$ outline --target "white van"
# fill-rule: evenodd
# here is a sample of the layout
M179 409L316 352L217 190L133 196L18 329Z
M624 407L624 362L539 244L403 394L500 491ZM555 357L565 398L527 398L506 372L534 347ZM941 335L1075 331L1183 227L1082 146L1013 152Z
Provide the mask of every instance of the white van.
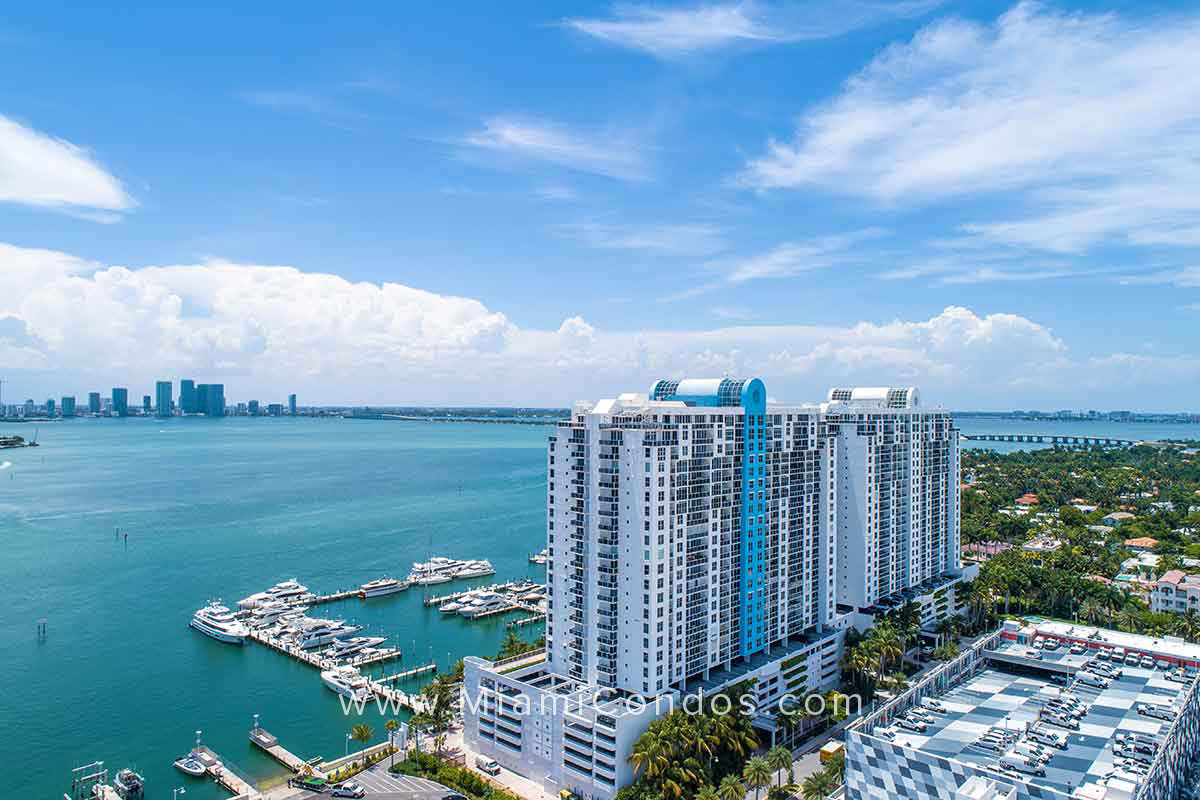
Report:
M485 773L494 776L499 774L501 770L500 765L495 760L482 755L478 755L475 760L475 764L476 768Z
M1020 742L1013 746L1013 752L1030 760L1044 763L1049 760L1050 754L1038 745L1028 742Z
M999 762L1002 768L1014 770L1022 773L1039 776L1044 776L1046 773L1044 768L1038 763L1024 757L1015 755L1002 756Z
M1075 677L1077 681L1086 685L1099 688L1107 688L1109 684L1108 679L1091 672L1082 671L1077 673Z

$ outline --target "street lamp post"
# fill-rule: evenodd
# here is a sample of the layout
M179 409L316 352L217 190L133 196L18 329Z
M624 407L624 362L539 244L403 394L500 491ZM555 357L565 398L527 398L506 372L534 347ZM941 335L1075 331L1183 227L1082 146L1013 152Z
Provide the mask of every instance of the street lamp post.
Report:
M178 800L178 796L182 795L186 795L186 788L180 787L173 790L173 800Z

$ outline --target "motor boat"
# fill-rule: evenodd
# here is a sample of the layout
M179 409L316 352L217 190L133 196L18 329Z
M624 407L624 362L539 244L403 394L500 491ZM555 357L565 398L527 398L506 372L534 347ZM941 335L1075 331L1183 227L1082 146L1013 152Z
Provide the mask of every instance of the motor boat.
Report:
M360 597L364 598L381 596L390 594L405 590L409 587L409 583L390 578L380 578L361 585L359 592Z
M228 608L217 601L213 602L197 611L190 622L190 626L211 637L223 642L241 644L249 634L247 627L235 617Z
M357 653L365 648L371 648L386 641L386 637L353 637L346 639L342 639L334 642L326 653L334 658L345 658Z
M548 548L544 548L543 550L529 558L530 563L545 565L550 560Z
M123 798L134 798L141 797L144 792L144 780L142 776L131 769L126 768L119 771L114 778L114 787Z
M495 574L495 570L489 561L485 560L473 560L464 563L450 572L451 577L461 579L487 576Z
M309 589L293 578L278 583L266 590L251 595L238 601L238 606L243 609L254 609L260 606L278 602L287 603L293 603L301 601L309 596Z
M348 637L361 630L362 626L354 625L349 625L339 620L313 619L304 619L296 631L294 639L297 646L303 649L309 649L329 644L337 640Z
M251 612L248 624L254 628L265 627L275 623L285 616L293 614L301 614L308 609L303 606L293 606L276 601L259 606Z
M482 594L460 609L458 613L463 616L471 618L509 608L513 605L508 599L494 592L488 592Z
M449 574L434 572L415 572L409 575L409 582L413 584L425 586L449 582L453 579Z
M326 686L337 693L353 700L369 700L373 695L367 681L354 667L343 666L321 672L320 677Z
M206 766L196 757L194 753L190 753L175 760L174 766L181 771L194 777L203 777L206 773Z

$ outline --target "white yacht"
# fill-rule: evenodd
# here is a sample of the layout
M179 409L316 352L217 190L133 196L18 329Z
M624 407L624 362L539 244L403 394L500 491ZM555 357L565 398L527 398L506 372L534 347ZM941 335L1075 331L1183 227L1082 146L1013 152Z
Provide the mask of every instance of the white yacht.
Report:
M359 595L364 598L386 595L405 590L409 587L410 583L400 581L393 578L380 578L361 585Z
M367 683L367 679L363 678L355 667L343 666L323 671L319 675L327 687L339 694L354 700L369 700L374 695Z
M294 640L296 645L303 649L309 649L332 643L336 640L348 637L362 629L359 625L349 625L339 620L315 619L303 619L297 629Z
M539 564L546 564L549 560L549 553L548 548L544 548L543 550L529 558L530 563Z
M341 639L334 642L327 652L332 658L344 658L358 654L365 648L372 648L386 641L386 637L353 637L345 639Z
M238 607L245 609L252 609L264 605L277 602L290 603L297 602L308 597L309 589L293 578L278 583L266 590L251 595L238 601Z
M249 632L245 625L237 619L229 609L218 601L214 601L207 606L196 611L189 625L210 637L228 643L242 644Z
M469 578L486 576L495 574L496 571L489 561L485 560L472 560L464 563L460 566L452 570L450 574L454 578Z
M303 614L308 608L304 606L292 606L279 602L272 602L257 607L250 614L248 626L255 628L266 627L276 623L287 616Z
M457 612L475 600L480 592L472 590L464 593L458 596L457 599L447 601L439 605L439 610L445 613L452 613Z
M459 610L459 614L466 617L475 617L511 607L511 602L506 598L494 592L487 592L481 594Z
M448 582L452 580L451 576L445 573L424 571L411 573L408 579L410 583L418 585L434 585Z

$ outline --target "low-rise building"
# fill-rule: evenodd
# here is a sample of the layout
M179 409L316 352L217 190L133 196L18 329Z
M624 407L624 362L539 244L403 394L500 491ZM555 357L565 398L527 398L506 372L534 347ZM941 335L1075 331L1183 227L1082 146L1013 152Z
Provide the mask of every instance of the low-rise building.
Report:
M1125 511L1118 511L1108 514L1102 518L1102 522L1107 525L1116 526L1130 521L1136 518L1136 515Z
M1194 611L1200 612L1200 575L1186 573L1181 570L1168 570L1155 582L1150 595L1151 610L1156 612L1187 613Z
M1126 539L1124 543L1125 547L1130 550L1136 552L1148 552L1153 550L1158 544L1158 540L1151 537L1134 537L1136 538Z

